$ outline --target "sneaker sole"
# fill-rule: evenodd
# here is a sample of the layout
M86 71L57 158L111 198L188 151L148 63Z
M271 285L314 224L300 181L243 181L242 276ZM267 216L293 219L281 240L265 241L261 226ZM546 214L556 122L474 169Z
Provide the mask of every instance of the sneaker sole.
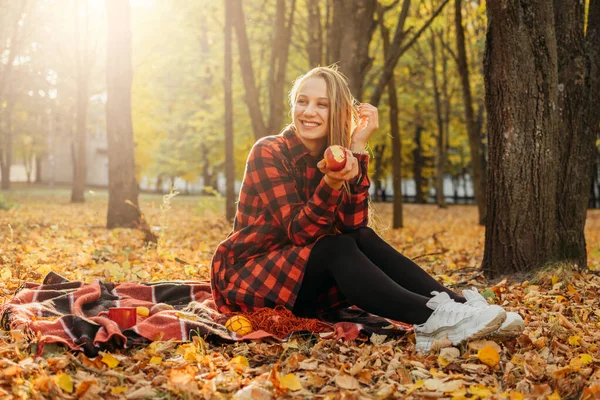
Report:
M421 340L417 340L416 346L417 350L428 352L433 342L438 339L446 337L455 345L467 340L478 339L489 335L498 330L506 318L506 313L500 306L490 306L485 309L481 309L481 313L476 315L472 318L463 322L464 328L460 330L460 325L455 327L445 327L426 335L419 335Z

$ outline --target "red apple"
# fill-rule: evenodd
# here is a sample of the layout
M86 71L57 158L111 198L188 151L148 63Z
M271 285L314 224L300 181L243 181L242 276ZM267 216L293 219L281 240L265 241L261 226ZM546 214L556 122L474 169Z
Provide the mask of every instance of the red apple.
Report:
M332 145L325 150L324 157L327 168L331 171L336 172L341 170L345 167L346 163L346 154L345 150L342 146L336 145Z

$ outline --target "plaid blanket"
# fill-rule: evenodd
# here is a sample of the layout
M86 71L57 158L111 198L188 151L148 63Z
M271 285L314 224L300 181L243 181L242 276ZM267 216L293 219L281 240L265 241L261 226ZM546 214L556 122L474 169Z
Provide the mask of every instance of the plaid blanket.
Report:
M155 340L189 341L193 335L199 335L207 339L225 342L271 337L278 340L284 340L264 331L255 331L242 337L228 330L223 326L228 316L218 313L211 294L210 281L185 282L129 283L112 283L95 280L90 283L70 281L51 271L41 283L25 283L8 303L0 305L0 326L5 330L22 330L33 340L37 340L39 356L43 353L45 343L62 343L74 350L80 350L92 358L100 351L145 344ZM355 340L361 332L368 334L375 333L391 336L399 336L411 331L410 326L371 315L361 310L349 308L320 314L319 319L331 326L331 335L341 339ZM159 303L165 303L173 306L174 310L164 310L148 316L137 315L137 324L131 328L122 331L116 323L108 318L107 312L110 307L150 307Z

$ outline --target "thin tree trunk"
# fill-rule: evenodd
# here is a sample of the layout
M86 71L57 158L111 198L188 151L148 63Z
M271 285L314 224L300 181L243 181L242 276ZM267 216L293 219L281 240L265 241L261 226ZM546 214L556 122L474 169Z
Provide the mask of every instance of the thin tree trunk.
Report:
M1 184L1 189L5 191L11 189L10 173L13 157L13 143L12 120L12 113L15 102L11 95L11 98L7 99L7 105L4 111L6 118L4 134L0 143L0 153L1 158L0 163L2 183Z
M75 1L74 14L75 21L76 59L77 66L76 70L77 76L77 109L76 124L75 153L73 171L74 171L71 198L71 202L76 203L80 203L85 201L84 195L87 172L86 147L87 125L88 97L88 42L87 15L88 17L87 0L84 4L86 5L85 16L86 20L83 27L83 33L80 32L79 15L79 1ZM80 36L83 36L83 48L80 42L81 40Z
M462 13L461 0L455 0L455 22L457 53L459 74L461 79L466 127L469 140L469 146L471 157L471 171L475 200L478 208L480 225L485 225L486 219L486 186L485 171L483 167L483 158L481 150L482 146L480 134L475 128L475 122L467 58L465 40L464 30L462 22Z
M40 154L36 154L35 157L35 183L41 183L42 181L42 162L43 156Z
M107 119L109 169L109 197L107 219L107 228L124 227L133 227L142 225L141 214L138 205L138 188L135 175L134 148L131 114L131 89L133 75L131 61L131 36L130 5L128 0L106 0L107 20L107 101L106 105Z
M226 217L230 222L234 219L236 211L235 202L234 184L235 180L235 168L233 138L234 134L233 129L233 112L232 81L233 77L232 68L233 63L232 56L232 35L233 25L232 2L236 2L236 0L225 0L225 26L224 30L225 40L224 81L225 122L225 160L226 190Z
M423 191L423 182L422 169L425 161L422 152L423 152L422 145L422 133L424 129L419 109L415 105L415 148L413 151L413 175L415 186L415 203L425 203L425 199Z
M403 205L402 182L402 160L401 137L398 121L399 111L394 75L393 73L388 83L388 96L390 111L390 125L392 140L392 168L393 190L394 195L393 200L393 221L392 228L397 229L403 227ZM384 50L384 59L388 57L390 45L389 32L384 23L383 12L380 8L379 13L379 22ZM402 30L407 15L400 17L397 27L396 33L400 24ZM408 10L405 8L411 1L405 0L401 14L407 14Z
M489 156L487 206L488 214L493 217L487 218L483 264L484 273L491 278L515 272L529 271L561 259L560 228L557 219L557 174L561 166L560 153L560 118L555 108L558 103L558 69L552 0L533 0L526 4L516 0L512 0L508 6L505 2L487 2L488 26L484 64L485 70L486 106L488 117Z
M445 161L446 156L445 154L446 146L444 121L442 115L442 108L437 75L437 49L434 32L431 30L430 44L432 59L431 66L432 82L432 86L435 108L437 131L438 129L435 168L436 172L436 199L437 205L441 208L447 208L447 206L443 190L444 183Z
M374 195L374 201L381 201L382 199L381 192L382 186L381 182L382 178L382 173L383 157L385 150L385 144L376 144L373 149L374 151L375 171L373 175L373 181L375 186Z

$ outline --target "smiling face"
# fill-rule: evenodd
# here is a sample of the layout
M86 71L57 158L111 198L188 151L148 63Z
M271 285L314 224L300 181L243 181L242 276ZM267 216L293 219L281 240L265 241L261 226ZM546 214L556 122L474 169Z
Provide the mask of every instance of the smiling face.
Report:
M318 155L327 145L329 126L329 116L330 102L328 97L326 81L320 77L309 77L299 86L293 108L293 120L298 136L313 155Z

